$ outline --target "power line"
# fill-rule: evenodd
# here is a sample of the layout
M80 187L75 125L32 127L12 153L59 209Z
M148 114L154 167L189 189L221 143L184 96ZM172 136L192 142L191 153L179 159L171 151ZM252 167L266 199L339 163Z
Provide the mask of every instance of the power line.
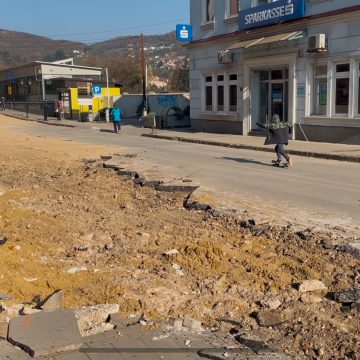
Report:
M145 27L151 27L161 25L178 22L179 21L188 20L185 18L181 18L183 19L177 19L164 22L150 24L144 25L135 26L131 27L121 28L109 30L105 30L94 32L89 32L72 34L68 34L52 35L53 37L68 36L76 36L81 35L96 34L105 33L121 31L127 30L138 29Z

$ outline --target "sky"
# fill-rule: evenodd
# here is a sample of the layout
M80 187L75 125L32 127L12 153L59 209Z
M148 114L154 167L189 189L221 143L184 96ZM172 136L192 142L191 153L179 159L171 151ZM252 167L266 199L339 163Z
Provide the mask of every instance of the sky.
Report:
M145 35L162 34L175 30L176 24L189 24L189 0L62 0L58 1L44 0L2 0L0 18L0 28L3 29L24 32L36 35L44 36L57 40L62 39L81 42L89 44L110 39L118 36L137 35L144 33Z

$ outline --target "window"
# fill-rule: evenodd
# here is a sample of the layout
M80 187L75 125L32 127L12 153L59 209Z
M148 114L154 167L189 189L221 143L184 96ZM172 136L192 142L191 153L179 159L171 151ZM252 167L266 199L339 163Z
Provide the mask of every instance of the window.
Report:
M279 0L240 0L240 10L245 10L249 8L261 6L266 5L270 3L273 3Z
M213 87L212 80L212 76L206 76L205 79L205 110L208 111L212 111L213 109L213 96L212 85Z
M240 3L240 10L245 10L254 6L256 6L252 3L254 3L254 0L241 0Z
M237 79L237 74L230 74L229 77L229 111L232 112L237 112L237 90L238 86Z
M203 0L204 10L203 8L204 18L204 23L207 23L214 22L215 18L215 0Z
M227 18L232 17L234 17L238 15L239 7L239 0L227 0L226 4L226 16Z
M350 83L349 76L350 64L336 64L335 85L335 114L349 114L349 89Z
M315 67L314 86L314 102L313 100L314 105L313 114L316 115L326 115L327 97L327 65L320 65Z
M224 110L224 75L218 75L217 78L217 111L219 112L223 112Z

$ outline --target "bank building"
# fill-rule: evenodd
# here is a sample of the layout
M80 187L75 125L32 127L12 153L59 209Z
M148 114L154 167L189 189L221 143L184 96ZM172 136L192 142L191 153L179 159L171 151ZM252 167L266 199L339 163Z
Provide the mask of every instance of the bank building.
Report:
M360 144L360 0L190 0L192 40L188 45L190 64L191 119L193 130L198 131L247 135L256 135L261 131L257 123L267 123L275 113L281 120L293 124L291 135L292 139L337 143Z

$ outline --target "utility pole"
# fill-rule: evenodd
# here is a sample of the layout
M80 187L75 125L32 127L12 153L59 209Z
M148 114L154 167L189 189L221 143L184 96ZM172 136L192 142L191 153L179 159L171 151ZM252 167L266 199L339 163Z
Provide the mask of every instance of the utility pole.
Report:
M141 34L141 60L143 88L143 113L142 115L146 116L147 114L147 106L146 87L146 67L145 60L144 41L144 37L142 32Z
M110 112L110 98L109 87L109 83L108 68L105 68L106 75L106 79L107 95L107 107L105 111L106 122L109 123L110 121L109 110Z

